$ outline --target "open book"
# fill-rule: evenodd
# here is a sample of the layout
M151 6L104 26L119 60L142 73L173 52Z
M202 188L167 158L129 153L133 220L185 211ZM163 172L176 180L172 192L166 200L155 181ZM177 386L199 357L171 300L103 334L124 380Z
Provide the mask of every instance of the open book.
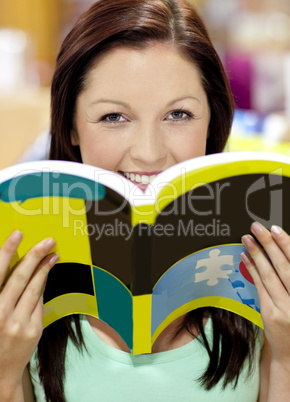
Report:
M290 233L290 157L275 154L246 152L218 154L196 158L176 165L158 175L148 186L145 193L122 175L91 166L71 162L51 161L31 162L10 167L0 172L0 217L1 221L0 246L15 228L23 232L24 238L12 263L11 271L15 265L35 243L46 237L55 237L60 260L50 271L44 295L45 310L44 327L64 316L75 313L92 315L106 322L120 334L134 354L150 353L152 345L164 328L176 318L198 307L212 306L227 309L244 317L262 327L259 299L253 282L240 258L240 253L246 250L241 243L241 236L249 232L251 223L256 219L268 228L273 224L280 225Z

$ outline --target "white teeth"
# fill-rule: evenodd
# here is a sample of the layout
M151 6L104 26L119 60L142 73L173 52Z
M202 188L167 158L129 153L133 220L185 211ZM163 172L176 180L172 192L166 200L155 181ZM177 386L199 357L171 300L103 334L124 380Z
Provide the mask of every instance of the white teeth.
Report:
M148 184L152 182L157 176L158 175L151 175L153 176L135 174L133 173L123 172L124 176L132 181L134 181L138 183L144 184Z
M150 177L145 175L142 175L141 180L142 184L149 184L150 182Z

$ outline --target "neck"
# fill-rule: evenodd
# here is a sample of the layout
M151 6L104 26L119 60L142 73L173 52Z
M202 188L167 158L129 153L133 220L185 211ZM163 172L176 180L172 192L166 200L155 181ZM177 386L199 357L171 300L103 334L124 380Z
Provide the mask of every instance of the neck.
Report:
M176 333L182 324L184 319L184 315L175 320L170 324L166 328L158 337L154 343L152 349L152 353L157 353L179 348L180 347L185 345L194 339L194 336L184 329L175 337ZM122 351L130 353L129 348L119 334L108 325L102 321L94 317L90 316L86 316L87 319L96 335L104 342L110 346ZM192 329L192 332L198 335L197 329ZM205 316L204 321L204 326L207 319Z

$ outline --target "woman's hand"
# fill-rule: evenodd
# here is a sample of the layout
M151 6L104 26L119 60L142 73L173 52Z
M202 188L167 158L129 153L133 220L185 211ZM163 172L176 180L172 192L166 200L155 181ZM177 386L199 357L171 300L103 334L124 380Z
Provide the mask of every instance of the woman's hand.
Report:
M3 285L6 274L10 263L22 239L22 234L18 231L14 231L4 244L0 251L0 290L2 288L0 295L0 400L2 394L11 390L22 387L21 383L24 370L30 360L40 338L42 333L43 317L43 313L42 298L48 273L51 268L58 260L58 255L55 253L47 255L55 245L55 241L51 239L44 240L33 247L17 265L7 282Z
M289 235L278 226L272 226L271 233L259 223L255 222L251 227L252 232L263 247L260 247L251 235L243 236L242 241L249 253L242 253L242 259L251 275L256 286L260 302L261 310L261 314L264 325L265 334L271 349L270 377L269 392L269 400L275 400L283 401L289 400L290 384L290 239Z

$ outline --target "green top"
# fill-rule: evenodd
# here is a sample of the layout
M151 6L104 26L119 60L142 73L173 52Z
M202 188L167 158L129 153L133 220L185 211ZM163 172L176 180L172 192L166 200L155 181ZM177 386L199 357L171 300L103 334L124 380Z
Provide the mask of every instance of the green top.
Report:
M134 356L130 354L116 349L108 345L98 338L85 317L81 317L81 324L85 342L88 351L78 352L73 343L69 340L67 350L66 365L65 394L68 402L94 402L98 401L105 402L123 402L191 401L206 402L211 401L220 402L257 402L259 390L259 369L260 345L258 345L252 374L248 376L247 367L243 369L236 390L228 387L223 391L220 384L209 391L205 391L196 380L205 370L208 363L208 356L206 350L196 338L188 344L177 349L159 353ZM37 401L45 401L44 394L36 372L37 360L34 354L31 365L32 380ZM205 332L209 340L212 338L212 323L209 319L205 327Z

